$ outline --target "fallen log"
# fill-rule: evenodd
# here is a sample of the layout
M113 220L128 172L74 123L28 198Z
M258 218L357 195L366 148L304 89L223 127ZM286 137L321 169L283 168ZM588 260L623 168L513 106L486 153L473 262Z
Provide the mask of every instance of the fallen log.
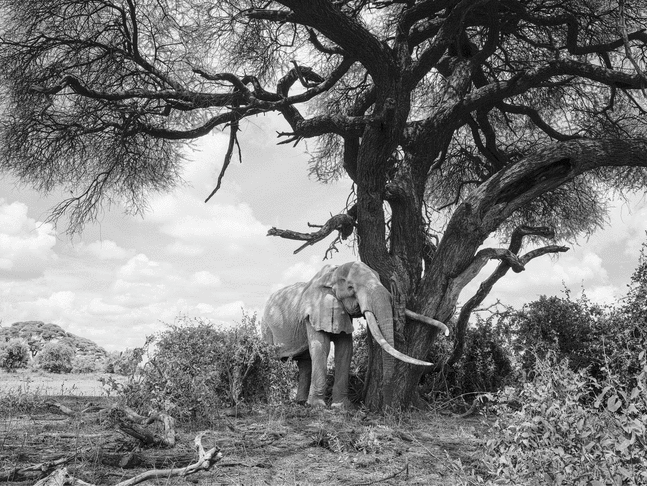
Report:
M56 409L66 416L77 419L82 417L105 418L112 420L120 431L138 440L145 446L156 446L173 447L176 442L175 419L169 415L161 412L150 413L148 417L140 415L130 408L124 405L114 405L107 407L91 406L81 411L76 411L53 400L48 400L46 404ZM159 434L148 429L145 427L156 422L163 424L164 432Z
M197 435L194 440L194 444L198 453L198 460L194 463L182 468L158 469L145 472L127 480L118 483L113 486L132 486L151 479L176 477L180 476L184 477L202 471L207 471L223 458L219 450L215 447L207 451L202 444L202 439L206 433L206 430ZM55 471L45 478L37 482L34 486L95 486L91 484L75 478L69 474L66 466Z

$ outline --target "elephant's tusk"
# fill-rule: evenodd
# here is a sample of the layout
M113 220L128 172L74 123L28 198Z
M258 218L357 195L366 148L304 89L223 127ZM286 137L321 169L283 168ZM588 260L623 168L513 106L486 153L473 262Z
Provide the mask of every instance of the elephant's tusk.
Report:
M408 309L405 309L405 315L411 319L436 327L443 331L445 336L449 336L449 330L447 326L442 322L432 318L419 314Z
M410 357L398 351L386 341L378 325L375 317L373 313L367 310L364 314L370 330L374 338L387 353L404 362L411 364L423 366L434 366L433 363L420 360Z

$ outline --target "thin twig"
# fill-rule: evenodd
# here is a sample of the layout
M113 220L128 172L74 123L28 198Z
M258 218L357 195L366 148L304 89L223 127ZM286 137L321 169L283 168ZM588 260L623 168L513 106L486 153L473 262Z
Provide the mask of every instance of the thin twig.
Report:
M386 481L393 478L406 471L406 476L408 479L408 471L409 465L408 456L405 456L405 463L403 467L399 470L392 474L383 478L372 481L365 482L359 483L355 483L356 486L363 486L377 483Z

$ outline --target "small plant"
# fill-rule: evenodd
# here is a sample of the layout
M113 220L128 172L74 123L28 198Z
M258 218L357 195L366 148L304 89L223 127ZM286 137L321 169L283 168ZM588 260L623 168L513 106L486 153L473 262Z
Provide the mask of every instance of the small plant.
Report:
M15 371L20 368L25 368L29 365L30 359L30 351L28 346L24 341L17 339L12 339L7 342L0 343L0 368L10 372Z
M37 356L37 363L38 367L46 371L57 373L68 373L72 370L75 351L72 347L64 343L58 342L49 342L43 346L43 348Z

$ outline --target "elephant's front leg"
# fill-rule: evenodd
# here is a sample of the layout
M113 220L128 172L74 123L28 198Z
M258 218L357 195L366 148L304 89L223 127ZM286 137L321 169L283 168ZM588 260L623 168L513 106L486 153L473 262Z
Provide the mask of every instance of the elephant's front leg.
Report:
M326 332L314 330L310 323L306 323L309 345L309 349L312 365L310 392L307 403L316 408L325 407L325 402L324 398L326 389L327 361L330 349L330 336Z
M333 341L335 346L334 357L335 355L335 373L334 384L332 394L332 407L337 408L350 408L350 403L348 397L349 380L350 366L352 357L353 345L353 341L352 334L342 332L334 337Z

